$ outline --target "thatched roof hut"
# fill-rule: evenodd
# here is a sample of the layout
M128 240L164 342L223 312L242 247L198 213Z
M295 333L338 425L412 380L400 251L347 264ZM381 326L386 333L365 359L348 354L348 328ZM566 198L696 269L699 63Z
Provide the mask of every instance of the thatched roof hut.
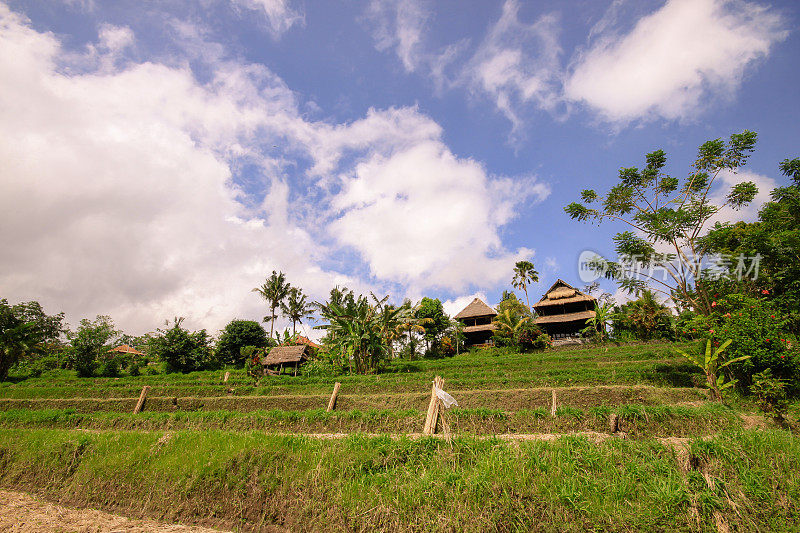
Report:
M271 348L269 352L262 360L262 365L268 368L277 369L282 372L284 368L290 367L294 367L294 373L296 376L298 367L308 359L308 346L303 343L298 345L284 345Z
M108 350L108 352L114 352L126 354L145 356L146 354L126 344L121 345L116 347Z
M495 330L495 325L491 322L498 313L480 299L476 298L470 303L464 309L453 317L464 325L463 331L466 345L478 345L491 344L493 331Z
M596 298L583 293L559 278L533 307L537 314L535 323L540 326L552 337L568 337L580 335L580 331L586 327L586 320L595 317Z

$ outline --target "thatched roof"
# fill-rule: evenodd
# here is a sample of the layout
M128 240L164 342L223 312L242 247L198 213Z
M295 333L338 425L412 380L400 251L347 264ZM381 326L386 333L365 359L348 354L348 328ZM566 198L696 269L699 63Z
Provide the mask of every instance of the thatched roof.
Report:
M488 324L463 327L463 333L471 333L485 331L493 331L496 329L496 325L492 323Z
M297 363L301 362L307 358L307 346L302 344L300 345L285 345L273 347L262 361L262 365L275 365L289 363Z
M497 312L480 299L476 298L453 318L458 319L482 317L488 316L491 317L497 316Z
M576 289L561 279L558 279L545 294L540 301L533 305L534 309L540 307L555 305L559 305L585 301L596 301L594 297L587 295Z
M557 323L579 321L584 321L594 317L597 312L590 310L578 312L545 316L540 316L535 319L535 323L538 324Z
M131 354L144 356L146 354L126 344L123 344L119 346L108 350L108 352L114 352Z

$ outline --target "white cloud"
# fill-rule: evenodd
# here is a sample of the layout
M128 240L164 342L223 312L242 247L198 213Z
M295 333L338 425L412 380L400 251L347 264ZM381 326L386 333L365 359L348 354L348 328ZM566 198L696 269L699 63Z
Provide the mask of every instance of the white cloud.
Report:
M304 15L291 7L289 0L232 0L233 3L250 10L260 12L264 14L271 34L275 38L279 38L295 24L303 25L304 21Z
M372 274L378 278L425 287L445 287L457 291L478 280L488 285L495 285L506 275L516 261L530 256L531 250L523 249L512 252L504 250L497 230L512 218L517 203L532 195L541 200L549 194L549 188L539 183L520 184L501 179L489 180L482 166L474 161L458 159L439 141L426 141L389 156L376 155L357 166L353 174L346 178L343 192L334 199L333 206L344 214L331 224L331 231L338 241L356 248L368 263Z
M407 72L412 72L418 68L421 60L421 53L422 36L429 13L418 0L371 0L366 13L368 20L373 27L372 32L378 50L383 51L394 48L397 55Z
M491 178L478 162L456 158L441 141L442 128L415 108L372 110L363 118L347 124L306 121L299 112L296 97L283 81L264 67L230 60L220 46L204 42L199 32L183 27L187 55L212 67L213 79L201 83L180 58L169 63L109 61L136 41L128 28L101 27L100 44L88 47L81 73L64 73L61 62L82 60L64 51L54 34L34 31L25 20L0 4L0 159L0 217L0 282L4 296L14 301L33 299L66 311L71 322L100 313L110 315L131 332L149 331L169 317L187 315L189 326L215 330L234 317L259 318L265 306L250 292L272 269L281 270L315 298L323 298L336 283L362 291L399 282L404 291L491 283L507 262L530 251L507 252L497 232L515 213L511 193L542 199L550 190L530 178L517 185L507 179ZM367 282L345 272L323 267L339 254L343 245L355 247L378 278ZM437 214L422 228L419 220L385 222L376 203L421 217L431 207ZM243 164L256 169L250 180L260 181L263 198L239 186ZM446 196L452 205L412 189L411 182ZM410 269L406 274L385 260L388 252ZM372 239L371 247L353 239L362 231ZM363 191L364 183L376 185L375 191ZM419 232L417 240L404 224Z
M516 0L506 0L500 18L489 30L487 36L463 71L462 76L473 91L484 94L493 100L498 109L512 122L514 133L520 133L523 126L522 107L531 104L538 108L554 112L560 100L560 56L562 51L558 41L559 25L557 16L553 14L544 15L531 24L522 23L518 18L519 4Z
M732 95L741 83L745 69L758 59L766 56L773 45L787 36L783 20L779 15L760 5L736 0L670 0L659 10L640 19L629 33L619 36L606 26L599 33L594 44L576 59L565 88L566 98L583 102L609 120L625 122L640 118L686 119L694 116L710 98Z

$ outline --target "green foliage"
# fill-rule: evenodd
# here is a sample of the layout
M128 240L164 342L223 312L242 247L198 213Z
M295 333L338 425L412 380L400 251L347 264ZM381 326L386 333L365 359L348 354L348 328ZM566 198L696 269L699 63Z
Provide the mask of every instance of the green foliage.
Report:
M672 315L670 309L659 301L653 292L643 289L639 298L616 307L611 319L615 336L625 332L629 332L639 339L646 340L657 338L673 339Z
M586 325L591 327L593 331L597 333L598 339L601 342L605 342L607 335L607 328L612 322L616 316L613 305L609 302L596 305L595 312L595 316L586 321Z
M118 338L120 332L116 330L112 320L107 316L97 316L93 322L87 319L81 320L79 328L76 332L68 334L71 345L71 355L72 363L79 377L88 377L93 376L98 366L106 363L109 359L113 359L114 355L107 352L113 347L112 342Z
M709 338L706 343L704 353L691 354L679 349L675 350L703 370L706 375L707 384L712 393L712 399L721 400L723 391L734 386L738 381L734 378L726 377L721 371L726 369L729 365L747 360L750 356L742 356L731 359L723 360L721 356L727 346L731 344L730 339L721 344L719 347L712 351L712 342Z
M280 302L282 312L292 323L293 335L296 335L296 324L301 323L304 319L312 317L314 307L307 299L307 297L302 290L296 287L290 287L285 302Z
M0 299L0 381L5 380L11 367L25 359L32 360L43 355L47 352L60 349L58 339L64 330L63 321L64 317L63 313L51 316L46 315L38 302L32 301L11 306L6 299Z
M602 196L591 190L581 191L581 199L585 204L573 202L564 208L571 218L581 221L620 221L629 226L630 230L618 233L614 238L617 255L633 258L634 263L652 265L669 273L663 280L656 274L641 271L635 276L629 275L622 263L605 261L597 266L607 278L615 279L624 290L636 293L648 288L671 298L682 307L689 307L698 312L709 313L707 294L695 283L700 279L705 249L700 246L700 236L707 221L726 206L738 209L750 203L758 191L751 181L732 186L723 204L718 206L711 202L712 189L720 173L724 171L735 171L743 166L754 149L757 135L753 132L747 131L731 136L728 142L718 139L709 141L700 146L693 170L683 181L663 173L667 155L660 149L646 155L644 168L631 167L619 169L619 183ZM677 252L672 257L656 253L657 245L666 245Z
M786 389L785 382L773 377L770 370L768 369L753 375L752 379L753 383L750 389L758 404L760 409L765 413L771 415L776 419L780 421L784 420L787 411L789 406L789 400Z
M514 269L514 275L512 281L512 286L515 288L524 292L526 297L526 302L528 310L530 310L530 304L527 290L527 286L532 283L536 283L539 281L538 272L536 271L533 263L525 260L516 262Z
M279 273L273 270L271 275L262 285L251 290L257 293L268 303L271 314L263 318L265 322L269 321L271 327L269 337L272 338L274 330L274 324L277 317L275 310L280 307L288 295L291 287L286 280L286 275L282 272Z
M363 295L356 298L352 291L345 291L336 300L317 304L321 315L329 324L316 327L328 330L327 341L330 347L354 363L357 374L377 371L390 354L389 339L401 324L402 317L410 311L407 306L394 307L387 304L388 296L380 299L371 294L373 303Z
M792 394L796 394L800 385L800 359L796 349L792 348L791 340L785 328L785 321L778 309L765 300L760 300L739 294L734 294L712 301L714 312L707 335L717 344L722 339L731 339L732 343L729 352L733 358L750 357L731 366L732 373L740 382L741 387L746 390L752 382L752 375L769 369L776 378L786 380Z
M447 330L450 325L450 320L448 316L444 311L442 303L439 299L433 299L423 296L414 313L415 317L424 328L423 338L426 342L428 347L426 355L436 356L442 354L436 353L439 349L438 343L443 333Z
M176 318L172 327L166 330L158 330L158 335L153 338L149 346L150 353L166 363L168 372L180 372L185 373L206 368L212 368L218 365L211 358L210 340L205 330L190 332L182 327L183 318Z
M216 348L216 356L218 361L222 364L229 364L238 366L242 366L246 361L246 357L242 353L242 348L249 346L263 348L267 346L267 334L263 327L257 322L248 320L234 320L227 324L220 335Z

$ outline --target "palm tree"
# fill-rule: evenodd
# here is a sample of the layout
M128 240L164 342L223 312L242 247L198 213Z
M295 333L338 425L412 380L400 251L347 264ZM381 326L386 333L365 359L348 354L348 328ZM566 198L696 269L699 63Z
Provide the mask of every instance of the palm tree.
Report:
M284 272L279 273L273 270L271 275L262 286L252 289L252 292L256 292L260 294L265 301L268 302L270 309L270 315L264 318L264 322L269 321L271 325L270 334L271 339L274 331L274 323L277 317L275 311L282 303L287 296L291 285L286 280Z
M528 309L530 309L530 305L528 295L527 286L532 283L537 283L539 280L538 274L532 262L527 261L517 261L514 270L514 276L512 280L512 286L517 289L521 290L525 293Z
M303 319L312 317L314 307L307 301L307 297L300 288L290 286L287 297L286 302L281 302L280 305L282 312L292 322L293 328L293 338L296 334L296 323L302 323Z
M496 328L496 332L499 336L511 339L515 344L519 336L519 331L531 320L531 316L522 316L514 312L510 309L503 309L493 320Z
M601 342L605 341L606 328L611 322L615 316L613 305L610 303L604 303L604 304L596 306L595 311L595 316L586 321L586 326L592 326L598 332Z

